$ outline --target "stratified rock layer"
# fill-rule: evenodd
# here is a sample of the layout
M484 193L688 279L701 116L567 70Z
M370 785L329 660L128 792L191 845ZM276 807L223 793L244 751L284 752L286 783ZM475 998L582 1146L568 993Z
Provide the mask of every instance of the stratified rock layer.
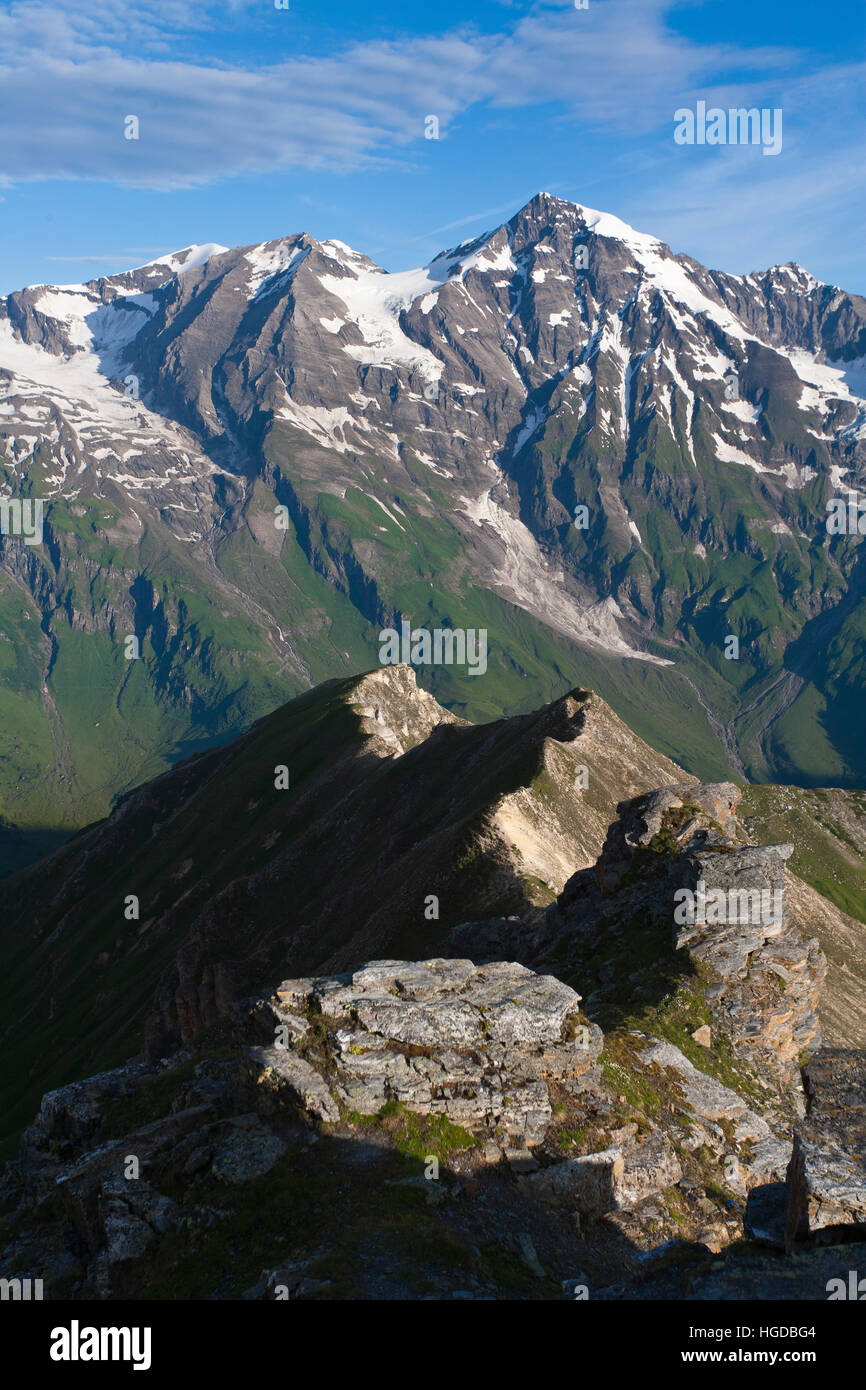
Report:
M588 1072L602 1049L601 1029L579 1021L580 996L552 976L539 976L519 964L498 963L479 968L468 960L433 960L421 962L377 961L352 974L283 982L272 1004L281 1045L250 1050L266 1081L289 1085L323 1120L336 1120L340 1106L363 1115L377 1114L390 1100L427 1115L442 1115L470 1130L494 1129L506 1140L535 1144L544 1137L552 1112L547 1083L569 1084ZM306 1019L326 1021L326 1036L318 1055L301 1056L307 1034L297 1028Z
M481 955L512 952L539 969L552 961L585 979L598 976L597 961L611 957L602 967L600 988L592 992L590 1011L630 1008L645 998L651 973L665 962L670 982L682 975L683 965L699 984L711 1013L711 1026L696 1040L713 1047L713 1038L724 1037L737 1056L786 1091L799 1089L799 1061L821 1042L817 1006L828 965L816 939L804 940L788 909L786 893L791 845L751 846L735 812L742 793L733 783L670 785L621 804L595 870L576 874L542 921L537 917L461 924L452 935L455 948ZM706 896L706 907L698 905L699 893ZM650 969L632 968L643 959Z
M822 1233L827 1238L835 1227L856 1227L866 1234L866 1058L863 1053L827 1048L812 1058L803 1070L808 1102L808 1115L797 1128L788 1174L789 1201L786 1233L789 1241Z

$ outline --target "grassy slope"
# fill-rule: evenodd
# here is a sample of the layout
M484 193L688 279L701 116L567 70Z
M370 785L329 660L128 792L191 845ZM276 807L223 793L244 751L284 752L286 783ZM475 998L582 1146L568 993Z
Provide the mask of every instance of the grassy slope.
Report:
M837 789L804 789L788 786L748 786L744 792L741 813L757 843L794 842L795 850L789 864L793 871L847 914L866 924L866 792Z
M162 815L172 815L171 863L211 863L214 845L242 841L242 863L229 856L211 876L214 895L237 872L252 872L268 863L268 852L260 849L258 862L250 856L250 840L237 835L237 826L259 824L262 836L281 823L283 804L272 786L275 748L292 767L292 785L296 791L358 742L358 717L340 698L346 683L336 683L295 700L260 722L236 750L229 776L223 776L220 752L204 754L189 765L184 794L200 793L199 805L177 809L175 787L161 812L141 815L122 837L108 863L76 880L82 852L77 838L62 847L53 858L27 871L43 879L68 885L61 897L31 932L19 933L1 927L4 968L0 980L0 1015L8 1019L20 1014L22 1000L35 997L47 972L59 967L62 977L63 1048L37 1047L30 1023L11 1031L4 1040L4 1070L29 1076L26 1100L5 1118L9 1124L22 1124L33 1111L43 1090L121 1062L140 1047L144 1017L160 973L173 958L189 922L181 911L170 930L155 937L147 928L178 898L178 883L168 877L163 839L150 834ZM250 791L259 783L271 792L254 817L249 807ZM129 921L124 918L124 900L133 893L141 900L141 920ZM27 899L27 880L15 879L16 901ZM73 914L65 932L56 926L68 914ZM84 893L84 917L75 908ZM200 813L212 801L213 817ZM343 794L338 784L331 794Z

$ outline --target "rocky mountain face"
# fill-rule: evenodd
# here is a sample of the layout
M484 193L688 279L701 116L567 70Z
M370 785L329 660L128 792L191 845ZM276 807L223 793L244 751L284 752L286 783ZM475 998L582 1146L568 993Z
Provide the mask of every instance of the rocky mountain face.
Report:
M819 938L828 962L827 986L822 1005L823 1019L840 1046L862 1047L861 1012L866 945L862 928L866 917L863 864L866 853L866 807L862 793L836 788L807 790L764 785L744 788L740 814L751 838L757 842L788 841L795 846L789 862L788 903L806 932Z
M824 1298L864 1250L865 1010L832 1009L833 978L811 925L843 918L828 900L818 919L790 869L791 843L753 844L736 784L698 782L638 740L594 693L579 689L534 713L476 727L446 711L401 666L321 687L262 720L233 744L201 754L126 797L109 818L9 882L3 989L20 1002L3 1044L18 1090L8 1123L27 1128L0 1184L0 1277L43 1279L48 1297L385 1298ZM44 1047L45 1033L68 1040L63 1050Z
M792 265L740 277L709 270L611 216L540 193L501 228L443 253L422 270L388 274L342 243L299 235L245 248L193 247L141 269L78 286L35 286L0 301L0 485L8 499L44 502L43 543L31 544L9 524L0 538L0 825L6 867L107 810L113 797L318 682L376 664L379 631L405 618L417 626L487 630L490 655L484 675L452 665L419 667L421 678L451 710L475 720L527 711L579 684L592 684L639 733L704 777L857 784L866 770L852 717L862 684L863 579L857 535L828 533L826 502L859 489L864 463L866 304Z

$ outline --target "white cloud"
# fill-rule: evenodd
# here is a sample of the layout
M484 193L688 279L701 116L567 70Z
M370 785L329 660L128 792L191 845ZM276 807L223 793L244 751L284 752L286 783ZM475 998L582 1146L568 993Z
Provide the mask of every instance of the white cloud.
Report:
M336 53L293 57L265 66L223 61L235 24L264 39L243 51L271 52L272 25L288 18L250 0L214 8L189 0L151 0L145 10L97 0L70 0L62 9L34 0L18 0L0 15L0 186L42 179L92 179L163 190L213 183L235 175L302 169L340 172L408 164L422 152L425 116L436 114L445 140L455 119L470 120L473 108L545 109L550 119L574 120L576 133L611 132L619 142L616 184L632 169L630 203L615 210L639 226L642 204L666 210L644 224L673 243L724 269L750 268L790 244L790 256L806 260L813 245L850 243L842 262L856 268L863 217L862 95L866 64L838 64L810 73L808 55L780 48L753 48L728 42L694 43L666 23L678 0L593 0L587 11L576 11L570 0L541 0L528 13L502 7L502 32L484 33L470 26L441 34L355 43ZM672 144L673 112L699 98L721 105L781 106L785 112L783 157L767 161L752 149L701 150ZM124 140L125 116L139 116L141 139Z
M822 279L830 246L838 279L849 288L863 288L863 196L866 167L862 142L862 92L866 83L866 64L852 64L781 81L773 99L784 111L784 137L782 157L762 160L757 150L733 146L701 151L695 147L665 148L656 154L651 182L644 181L645 194L626 210L631 219L649 226L678 249L685 249L708 264L740 273L795 259ZM703 94L709 103L725 107L736 103L732 91L723 88L708 88Z
M177 0L155 0L146 13L96 0L85 9L75 0L61 10L34 1L13 4L0 18L0 76L4 97L0 119L0 179L95 178L160 189L197 185L238 173L298 168L346 170L401 158L406 147L422 139L424 116L436 113L446 136L449 121L479 102L514 108L554 101L580 119L636 134L658 128L682 97L734 60L740 69L780 69L789 56L780 50L751 51L726 45L696 45L667 29L664 18L669 0L598 0L584 13L565 3L539 6L504 32L490 35L469 28L441 35L355 44L332 56L293 57L267 67L223 63L215 56L225 50L226 16L211 21L212 8ZM212 58L179 60L177 45L190 38ZM129 114L140 117L141 139L123 139L123 119ZM215 36L204 31L207 22L225 27Z

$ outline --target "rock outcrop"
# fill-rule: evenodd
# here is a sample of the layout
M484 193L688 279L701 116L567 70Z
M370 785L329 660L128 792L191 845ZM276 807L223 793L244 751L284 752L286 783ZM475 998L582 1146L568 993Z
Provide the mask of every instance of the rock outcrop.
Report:
M239 1003L233 1011L229 1055L219 1062L182 1053L155 1066L137 1062L49 1094L23 1139L20 1159L10 1166L1 1193L3 1208L14 1215L14 1236L0 1255L0 1272L44 1279L52 1296L71 1290L81 1297L106 1297L129 1291L164 1267L179 1240L200 1246L213 1226L232 1219L248 1190L282 1172L322 1136L332 1136L336 1166L347 1164L346 1143L398 1116L417 1117L423 1152L446 1159L454 1151L469 1150L483 1172L495 1161L514 1174L539 1167L529 1150L543 1143L565 1096L597 1083L602 1031L581 1016L579 996L569 986L510 962L477 967L470 961L434 959L420 962L378 961L346 975L284 981L273 994ZM437 1204L445 1190L411 1175L387 1181L420 1186Z
M788 845L753 847L735 813L742 793L733 783L671 785L622 804L594 871L577 873L545 915L461 924L452 935L453 947L482 958L510 951L536 968L551 967L598 982L587 1000L606 1017L626 1012L686 973L697 983L708 1014L698 1042L724 1038L734 1053L790 1099L799 1090L799 1061L822 1041L816 1007L828 966L816 939L803 940L786 903Z
M838 1238L841 1228L853 1228L866 1236L866 1058L862 1052L827 1049L818 1052L803 1069L808 1103L807 1115L797 1127L787 1178L789 1193L786 1232L788 1243L815 1235L824 1240Z
M390 1101L427 1115L442 1115L472 1131L500 1137L504 1146L542 1141L553 1114L548 1090L551 1082L567 1087L589 1071L602 1049L600 1028L581 1020L579 995L558 980L537 975L521 965L499 963L477 968L470 960L433 960L422 962L377 961L350 975L286 981L279 987L272 1008L280 1045L250 1050L265 1083L289 1086L324 1120L337 1120L341 1109L374 1116ZM319 1049L300 1056L314 1026L318 1029Z
M817 1011L827 964L816 941L803 938L788 899L790 844L752 846L739 817L737 786L688 782L662 763L663 785L621 801L601 843L605 798L587 807L573 781L582 756L600 767L608 743L623 787L652 772L652 758L628 781L629 743L601 702L579 690L534 714L482 729L439 715L407 669L395 668L309 698L310 724L336 738L327 771L297 788L297 805L271 796L269 775L247 807L251 826L225 864L228 881L212 900L196 809L226 765L217 753L178 772L183 798L173 811L168 776L121 806L110 830L96 833L79 874L106 869L113 844L129 845L144 826L156 847L163 816L184 836L166 915L191 925L160 988L149 1057L48 1092L0 1189L0 1207L12 1218L0 1256L2 1276L43 1278L51 1297L165 1296L180 1269L202 1297L404 1297L429 1278L431 1296L464 1296L450 1257L472 1270L472 1296L504 1297L527 1280L557 1298L586 1267L601 1298L633 1285L641 1298L652 1261L684 1267L665 1287L721 1287L700 1262L748 1236L775 1252L866 1232L866 1081L861 1054L821 1051ZM235 749L234 759L272 762L271 730L258 729ZM419 943L428 959L369 958L366 946ZM256 983L274 962L292 975L275 988ZM340 893L323 846L340 841ZM55 939L75 938L75 925L67 913ZM247 844L266 854L238 871ZM183 1050L154 1053L156 1042L183 1043ZM290 877L299 900L285 906Z
M805 1071L810 1108L792 1140L778 1073L765 1085L754 1053L747 1069L718 1054L714 1023L708 1043L693 1040L697 994L675 995L688 1022L671 1042L677 1012L652 1012L659 1033L616 1026L606 1039L568 983L514 962L435 958L424 961L374 961L352 972L286 980L272 992L235 1003L219 1040L153 1065L137 1062L48 1094L0 1188L0 1207L13 1218L0 1257L0 1276L44 1279L50 1297L107 1298L164 1290L192 1257L203 1297L338 1297L346 1231L374 1228L399 1253L408 1203L412 1210L412 1260L395 1276L391 1254L378 1274L353 1244L350 1296L403 1297L422 1274L447 1297L455 1282L440 1252L467 1248L476 1267L470 1296L509 1297L521 1279L548 1281L550 1298L573 1285L574 1269L590 1266L599 1298L630 1286L643 1298L645 1263L664 1251L665 1293L710 1273L700 1253L723 1252L745 1230L767 1246L789 1243L864 1231L864 1078L858 1054L818 1053ZM236 1258L209 1273L205 1254L228 1242ZM263 1206L274 1211L273 1227L249 1246ZM743 1273L732 1255L732 1281Z
M682 877L689 890L704 889L703 923L692 919L676 929L675 945L715 977L710 993L714 1023L731 1039L736 1050L763 1068L776 1069L788 1083L797 1078L801 1058L821 1041L817 1005L828 965L816 939L804 941L791 917L786 900L786 862L793 850L793 845L741 848L719 844L689 852ZM723 900L721 920L711 921L714 895Z

